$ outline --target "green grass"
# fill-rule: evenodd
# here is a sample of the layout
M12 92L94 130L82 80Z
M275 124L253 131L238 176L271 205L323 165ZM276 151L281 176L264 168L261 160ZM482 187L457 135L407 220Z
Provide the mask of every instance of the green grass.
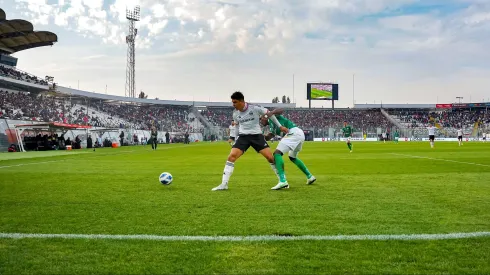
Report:
M333 92L325 91L314 88L312 88L311 91L311 97L312 99L321 98L332 98Z
M27 153L28 159L19 158L23 153L0 155L0 171L0 233L127 234L176 235L327 235L444 233L490 231L490 144L467 143L461 148L455 143L436 142L436 149L431 150L428 143L355 143L354 153L349 153L345 143L306 143L300 157L319 180L312 186L305 185L305 177L285 156L287 174L291 189L271 192L277 180L266 161L251 150L237 162L228 192L210 192L220 182L229 147L226 143L159 146L159 151L153 151L147 146L100 149L95 152L83 149L84 154L73 154L69 152ZM0 274L77 274L98 273L139 274L143 273L242 274L382 273L397 274L486 274L490 273L490 237L458 240L418 241L322 241L214 242L118 240L0 239ZM175 181L169 186L159 185L158 176L163 170L172 173ZM398 156L392 153L448 160L455 162Z

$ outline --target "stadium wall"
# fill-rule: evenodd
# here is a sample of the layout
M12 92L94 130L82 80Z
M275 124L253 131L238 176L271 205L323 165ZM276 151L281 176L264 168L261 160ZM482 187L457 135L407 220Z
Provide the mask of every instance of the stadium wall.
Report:
M399 140L401 142L415 142L419 141L428 142L429 140L429 138L416 138L400 137ZM436 137L435 139L436 143L437 141L448 142L456 142L459 140L456 138L440 138ZM482 138L474 137L463 137L463 141L469 142L470 141L480 141L484 140Z

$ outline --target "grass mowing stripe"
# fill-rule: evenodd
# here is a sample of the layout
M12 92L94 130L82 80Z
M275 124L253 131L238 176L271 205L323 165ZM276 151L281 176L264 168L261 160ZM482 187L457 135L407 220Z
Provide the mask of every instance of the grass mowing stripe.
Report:
M17 167L29 165L42 164L51 163L62 162L75 159L80 160L77 158L67 158L69 159L55 160L51 161L35 162L24 163L13 165L0 166L0 169L7 168ZM89 158L105 156L109 156L125 154L131 153L136 151L132 150L130 150L128 151L113 153L97 154L96 156L86 157ZM55 157L57 156L53 156L51 157Z
M472 232L468 233L427 234L411 234L389 235L316 235L291 236L272 235L246 236L170 236L148 235L114 235L92 234L47 234L25 233L0 233L0 238L11 239L24 239L28 238L43 239L99 239L122 240L140 240L163 241L201 241L230 242L261 241L265 242L272 241L324 241L379 240L379 241L394 240L412 241L417 240L436 240L459 239L486 237L490 237L490 232Z
M407 157L425 159L441 161L450 162L456 163L473 165L486 167L490 167L490 165L476 163L468 162L464 162L452 160L442 159L419 156L409 155L404 154L390 153L390 154L398 156L402 156Z
M42 164L59 162L63 162L69 160L75 160L73 159L79 160L79 158L69 158L67 159L50 161L36 162L24 163L13 165L0 166L0 169L7 168L17 167L29 165ZM129 150L127 151L111 153L105 153L97 154L94 156L90 156L83 159L95 158L93 157L112 156L126 154L132 153L134 152L145 153L148 151ZM179 148L183 148L193 146L197 146L195 145L185 145L181 146L176 146L157 149L160 150L167 150ZM67 155L62 155L65 156Z

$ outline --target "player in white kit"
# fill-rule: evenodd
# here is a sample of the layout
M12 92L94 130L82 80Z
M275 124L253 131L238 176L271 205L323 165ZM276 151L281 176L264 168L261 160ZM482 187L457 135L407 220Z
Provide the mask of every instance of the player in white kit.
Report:
M431 147L432 148L434 148L435 135L435 131L436 127L433 125L429 125L431 126L427 127L429 135L429 139Z
M251 147L257 152L264 156L269 162L272 169L278 178L279 180L279 175L275 165L274 157L266 140L262 132L260 121L260 117L268 113L267 109L262 107L246 103L244 99L244 95L240 92L234 92L231 97L234 109L233 114L233 121L236 123L235 130L236 139L233 145L225 166L222 179L222 183L218 186L212 189L212 191L227 190L229 180L233 172L235 162ZM274 115L268 118L283 132L287 133L288 129L280 124L276 117Z
M234 121L232 121L230 126L229 127L229 138L228 142L232 147L234 143L236 138L235 128L235 124L236 125Z
M460 127L457 131L458 140L459 146L462 146L463 145L462 141L463 143L463 129L461 128Z

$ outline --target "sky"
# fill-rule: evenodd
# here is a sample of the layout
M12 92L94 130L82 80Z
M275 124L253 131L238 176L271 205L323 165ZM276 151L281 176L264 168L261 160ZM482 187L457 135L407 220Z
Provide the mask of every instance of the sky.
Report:
M5 10L8 19L24 19L33 22L35 30L52 31L58 35L58 43L51 47L42 47L16 53L19 69L43 77L50 74L59 85L91 91L125 96L127 44L124 39L129 30L125 11L139 5L141 9L141 20L136 23L138 31L136 46L136 92L143 91L151 98L174 100L227 101L234 90L241 90L249 102L270 102L276 96L286 95L299 106L307 107L306 82L333 82L339 84L339 101L335 103L337 107L351 107L354 103L457 103L456 97L463 96L463 102L490 101L490 3L486 0L35 0L0 0L0 7ZM313 101L312 107L331 106L328 101Z

